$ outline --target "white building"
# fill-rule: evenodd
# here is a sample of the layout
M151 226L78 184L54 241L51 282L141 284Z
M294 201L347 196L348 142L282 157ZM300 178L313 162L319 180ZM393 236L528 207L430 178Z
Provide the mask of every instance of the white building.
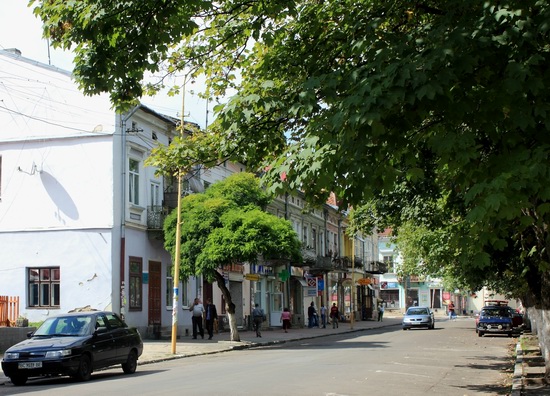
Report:
M160 215L173 186L154 175L155 169L143 165L153 146L169 143L177 132L177 120L160 114L144 106L138 106L122 116L114 112L106 95L87 97L79 92L69 72L23 58L17 53L0 51L0 247L0 295L21 296L20 312L31 321L40 321L49 315L87 306L124 313L128 323L142 329L172 325L172 263L158 235L162 225ZM240 169L221 167L201 173L192 180L196 191ZM180 290L181 300L180 307L185 307L190 299L204 291L201 283L193 279ZM182 332L192 324L188 310L178 309L178 321Z

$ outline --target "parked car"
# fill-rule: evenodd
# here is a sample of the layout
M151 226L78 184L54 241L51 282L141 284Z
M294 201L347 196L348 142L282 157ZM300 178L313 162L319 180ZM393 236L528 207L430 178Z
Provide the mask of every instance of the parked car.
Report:
M134 373L137 367L137 362L143 351L143 342L137 329L129 328L123 320L112 312L94 311L71 313L48 318L36 331L29 333L29 338L9 348L5 352L1 365L5 375L9 377L14 385L24 385L29 377L57 374L70 376L82 381L88 380L95 369L120 364L124 372L128 374Z
M505 334L511 337L514 331L512 316L513 309L507 306L493 305L482 307L479 315L476 319L477 323L476 327L476 331L479 337L482 337L485 333L496 334Z
M404 315L402 322L402 326L403 330L407 330L413 328L425 327L429 329L434 329L435 325L435 321L433 312L427 307L409 307Z
M512 326L514 330L520 332L524 325L523 314L517 310L512 308L508 306L508 300L495 300L489 299L491 300L486 300L486 305L482 308L484 309L488 307L502 307L506 309L509 313L509 314L512 319ZM479 326L480 314L476 314L476 333L480 334L479 333Z

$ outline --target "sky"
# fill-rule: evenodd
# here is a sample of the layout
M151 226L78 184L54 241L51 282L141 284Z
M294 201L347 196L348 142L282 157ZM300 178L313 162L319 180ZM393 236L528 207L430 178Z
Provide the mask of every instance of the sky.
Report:
M32 8L28 8L28 0L0 0L0 49L7 49L16 48L20 50L23 57L71 71L73 67L73 53L65 51L51 49L48 51L48 41L42 38L41 21L33 13ZM201 84L197 83L192 87L195 91L188 89L185 98L185 120L199 124L203 129L206 125L207 119L207 104L194 93L201 90ZM182 105L182 96L170 97L161 93L153 98L143 98L142 103L163 114L179 118L181 113ZM213 106L209 105L208 123L212 123L213 115L212 110Z

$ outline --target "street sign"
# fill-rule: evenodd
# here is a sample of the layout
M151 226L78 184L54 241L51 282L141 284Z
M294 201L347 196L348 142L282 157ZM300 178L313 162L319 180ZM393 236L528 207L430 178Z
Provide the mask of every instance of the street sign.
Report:
M312 277L308 277L307 280L307 285L310 287L317 287L317 279Z
M260 279L260 275L258 274L245 274L245 279L251 281L259 281Z

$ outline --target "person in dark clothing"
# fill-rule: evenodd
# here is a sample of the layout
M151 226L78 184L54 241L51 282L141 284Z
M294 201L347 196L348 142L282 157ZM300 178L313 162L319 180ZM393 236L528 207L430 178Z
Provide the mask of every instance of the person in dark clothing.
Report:
M336 303L333 303L333 305L331 308L330 313L330 317L332 322L333 328L338 328L339 312L338 308L336 305Z
M317 327L318 325L317 316L317 312L314 305L314 304L313 300L308 308L308 327L310 328Z
M254 328L257 337L261 337L261 327L263 320L264 322L265 315L264 310L260 308L258 304L255 304L255 308L253 309L252 313Z
M213 337L214 323L216 319L217 321L217 311L216 307L212 302L210 298L209 297L206 301L205 312L205 319L206 329L208 333L209 337L208 339L211 340Z

